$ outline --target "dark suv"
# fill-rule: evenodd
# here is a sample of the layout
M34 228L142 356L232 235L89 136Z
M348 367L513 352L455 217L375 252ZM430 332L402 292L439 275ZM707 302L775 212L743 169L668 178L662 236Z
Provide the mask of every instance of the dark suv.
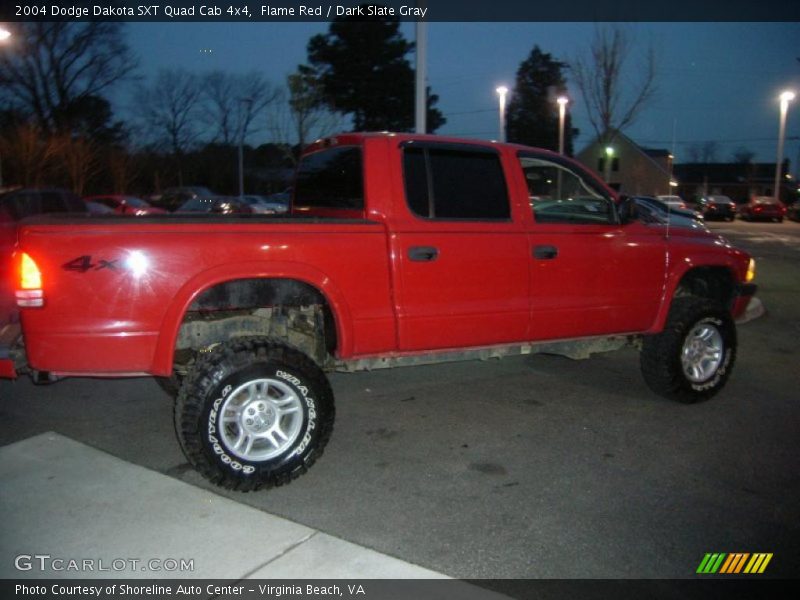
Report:
M150 204L155 207L171 212L176 211L189 200L200 198L204 199L216 197L217 195L207 188L200 186L186 186L182 187L174 187L165 189L162 194L151 197Z
M698 204L698 209L706 220L720 219L721 220L733 221L736 215L736 205L728 196L720 195L709 195L701 198Z

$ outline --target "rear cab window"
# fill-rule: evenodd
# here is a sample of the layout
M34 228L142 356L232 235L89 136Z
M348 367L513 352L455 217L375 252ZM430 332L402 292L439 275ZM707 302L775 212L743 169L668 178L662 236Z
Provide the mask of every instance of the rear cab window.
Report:
M409 209L417 217L432 220L508 221L511 217L508 190L499 154L491 149L453 144L425 144L409 143L403 147L403 166L406 201Z
M324 217L364 218L365 208L364 180L362 150L360 146L338 146L323 149L302 157L296 173L293 196L293 213Z

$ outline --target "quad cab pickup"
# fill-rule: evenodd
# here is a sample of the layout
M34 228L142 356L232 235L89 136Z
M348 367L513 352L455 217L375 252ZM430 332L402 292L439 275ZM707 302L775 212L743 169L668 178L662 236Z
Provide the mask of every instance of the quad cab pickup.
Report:
M16 292L24 346L5 347L0 366L7 377L27 369L38 382L69 376L156 376L176 391L175 422L178 439L189 461L212 483L244 491L284 484L306 471L322 453L334 425L334 399L325 371L348 371L546 351L578 357L632 343L641 350L641 372L652 391L682 402L699 402L716 394L729 378L736 354L735 317L743 313L754 291L752 259L709 232L635 219L633 203L622 199L578 163L548 151L510 144L382 133L346 134L317 142L307 149L298 167L289 217L152 215L131 220L98 216L38 218L21 226L18 243Z

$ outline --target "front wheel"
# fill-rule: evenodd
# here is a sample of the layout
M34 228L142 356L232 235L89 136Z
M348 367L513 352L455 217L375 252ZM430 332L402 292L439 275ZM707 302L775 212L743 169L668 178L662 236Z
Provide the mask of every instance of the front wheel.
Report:
M307 471L321 454L331 435L334 418L333 393L322 370L303 353L278 341L267 338L242 338L216 347L201 357L188 374L176 401L175 422L178 439L189 462L205 477L215 484L226 488L247 491L285 484Z
M709 399L725 385L735 361L737 343L735 325L728 311L710 300L696 297L681 297L675 299L662 334L645 337L641 354L641 369L646 383L657 394L685 403L693 403Z

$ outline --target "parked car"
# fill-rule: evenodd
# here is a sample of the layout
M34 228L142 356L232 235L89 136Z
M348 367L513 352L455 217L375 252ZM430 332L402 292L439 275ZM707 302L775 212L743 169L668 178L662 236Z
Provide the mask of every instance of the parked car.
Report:
M736 205L728 196L720 195L710 195L701 197L697 207L705 219L716 219L733 221L736 215Z
M88 209L78 196L67 190L52 189L13 188L0 194L0 271L6 271L9 267L11 253L16 243L18 222L27 217L39 214L52 213L87 213Z
M188 200L175 211L177 213L203 213L226 214L252 214L254 211L249 204L236 197L218 196L208 198L198 197Z
M796 221L800 221L800 199L789 206L786 213L786 217L791 220Z
M244 195L241 199L250 205L254 213L261 214L283 214L288 212L288 201L279 201L273 198L280 195L277 194L269 197L258 195Z
M113 194L111 195L96 195L83 198L85 202L103 205L109 208L113 212L125 215L133 215L140 216L150 214L162 214L168 212L163 209L154 207L140 198L128 195Z
M656 198L643 196L635 196L634 200L636 204L637 212L637 217L644 222L649 223L665 223L669 222L670 226L682 227L692 229L707 230L702 215L694 211L687 209L674 209L669 205L662 201Z
M681 209L685 210L688 208L686 204L683 199L679 196L675 195L656 195L655 198L660 201L670 206L670 208Z
M89 201L84 201L86 207L91 215L114 215L118 214L110 207L106 205L97 202Z
M740 215L743 220L751 221L760 220L766 220L782 222L787 212L786 207L778 200L770 196L756 196L751 198L749 202L740 209Z
M160 195L151 195L150 202L152 206L171 212L178 210L181 207L189 200L197 198L215 198L219 196L207 188L200 186L186 186L182 187L173 187L165 189Z

